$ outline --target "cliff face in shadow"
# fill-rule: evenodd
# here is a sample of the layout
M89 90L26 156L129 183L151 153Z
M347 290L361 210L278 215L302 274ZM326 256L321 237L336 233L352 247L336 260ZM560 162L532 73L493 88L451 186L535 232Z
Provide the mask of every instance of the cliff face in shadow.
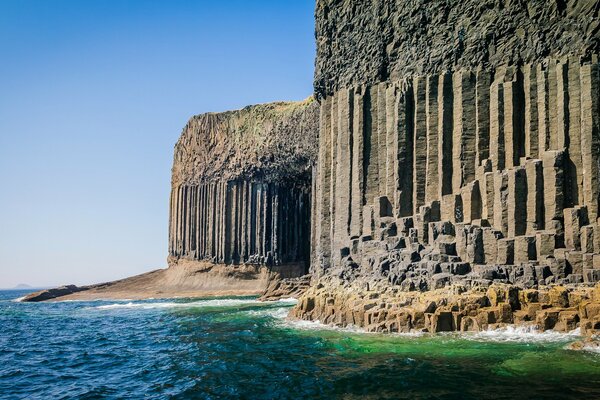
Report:
M313 285L293 314L297 317L367 327L371 330L479 330L495 324L532 323L544 329L600 328L600 313L588 312L585 305L599 300L580 287L590 287L600 280L600 240L599 213L600 143L599 4L594 1L355 1L319 0L316 9L317 56L314 93L320 101L319 156L315 175L312 260ZM561 301L552 300L554 286L561 286Z
M316 7L316 28L317 54L315 76L315 93L318 99L331 95L340 89L363 84L372 84L388 80L396 81L409 76L434 74L461 69L492 69L505 64L513 65L535 63L546 58L557 58L575 54L588 61L599 52L599 6L595 0L535 0L531 1L513 0L468 0L462 1L432 0L375 0L318 0Z
M308 265L310 230L310 199L312 166L316 160L318 104L310 99L303 102L282 102L252 106L236 111L203 114L190 119L176 145L173 163L169 245L170 263L176 263L179 259L202 260L225 264L241 264L272 265L291 264Z

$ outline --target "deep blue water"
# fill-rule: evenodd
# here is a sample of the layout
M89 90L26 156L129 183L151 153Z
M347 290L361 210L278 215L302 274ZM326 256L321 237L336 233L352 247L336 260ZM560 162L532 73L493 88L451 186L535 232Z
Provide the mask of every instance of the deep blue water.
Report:
M600 354L564 350L565 344L576 339L574 335L535 334L518 331L495 332L476 335L390 336L325 329L316 324L287 322L284 317L291 304L287 302L260 303L251 298L73 302L27 304L12 301L28 291L0 291L0 398L81 399L165 398L184 399L300 399L304 398L345 399L475 399L600 398Z

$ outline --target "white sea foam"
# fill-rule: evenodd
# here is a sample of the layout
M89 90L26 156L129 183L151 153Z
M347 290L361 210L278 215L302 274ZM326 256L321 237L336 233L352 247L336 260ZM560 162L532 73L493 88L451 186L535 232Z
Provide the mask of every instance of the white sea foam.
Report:
M251 310L247 312L248 315L262 317L270 317L278 320L287 318L289 313L290 309L289 307L282 307L280 308L269 308L261 310Z
M575 339L580 336L580 332L579 328L566 333L562 332L557 332L552 330L540 331L533 326L509 326L493 330L488 330L472 334L464 335L467 339L479 341L504 342L519 342L523 343L538 342L562 342Z
M370 335L384 335L390 337L419 337L429 334L425 332L410 332L392 333L384 334L380 332L370 332L360 327L353 325L349 325L342 327L323 323L318 320L313 321L301 320L294 320L286 319L280 322L282 326L302 330L311 331L334 331L344 333L348 333Z
M312 321L302 320L292 320L286 319L280 323L285 326L301 330L322 330L343 332L354 333L369 333L362 328L356 326L350 325L343 327L321 323L319 320Z
M27 296L23 296L12 300L12 302L22 302L25 298Z
M121 309L152 309L175 308L199 308L222 307L233 307L250 305L273 304L288 304L292 305L296 303L297 299L283 299L271 302L265 302L254 299L235 299L228 298L224 299L215 299L201 300L189 302L139 302L115 303L98 306L92 308L100 310Z
M540 331L532 326L509 326L507 327L474 333L447 332L442 335L445 335L477 341L498 342L512 342L529 343L544 342L548 343L569 341L580 337L580 332L579 328L566 333L549 330L547 331ZM294 320L287 319L287 309L282 309L286 312L272 312L273 316L280 319L279 324L284 327L293 328L301 330L310 330L333 331L362 334L378 334L375 332L368 332L363 328L351 325L345 327L341 327L322 323L320 321ZM427 335L434 336L436 335L425 332L409 332L407 333L399 333L385 334L391 337L421 337ZM590 346L590 351L594 351L600 353L600 347L596 347Z
M584 345L582 348L583 351L589 352L597 354L600 354L600 346L596 345L588 344L589 345Z
M274 302L287 304L294 305L298 303L298 299L290 297L291 298L283 298L275 301Z

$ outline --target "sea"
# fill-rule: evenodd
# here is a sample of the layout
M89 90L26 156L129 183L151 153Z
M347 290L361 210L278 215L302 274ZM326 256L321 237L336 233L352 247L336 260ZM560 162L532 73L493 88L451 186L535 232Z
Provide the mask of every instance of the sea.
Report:
M69 301L49 303L24 303L17 301L29 291L0 291L0 399L547 399L600 399L600 353L570 350L565 347L579 338L578 333L537 332L523 329L508 329L469 334L373 334L354 329L337 329L314 322L289 321L286 316L296 300L261 302L252 297L159 299L139 301Z

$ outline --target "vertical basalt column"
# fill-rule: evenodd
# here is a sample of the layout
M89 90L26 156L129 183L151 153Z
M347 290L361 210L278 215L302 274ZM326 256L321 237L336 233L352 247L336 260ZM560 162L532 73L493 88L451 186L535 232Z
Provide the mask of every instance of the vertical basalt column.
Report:
M230 182L228 192L230 208L228 213L229 217L228 225L229 227L229 250L229 258L228 262L233 263L237 263L239 258L238 257L238 228L237 211L239 206L238 199L238 182Z
M191 222L193 218L192 200L193 194L193 186L187 186L186 195L186 230L185 253L189 258L191 251L192 224Z
M277 221L278 238L278 245L277 250L278 258L281 262L285 262L286 258L287 240L287 223L290 217L287 213L286 206L286 193L280 187L278 191L278 195L279 199L278 204L279 209L278 214L282 216L285 214L286 218L281 218Z
M453 147L453 94L452 75L445 73L439 76L438 101L439 110L438 135L439 142L438 147L439 154L438 161L439 168L438 171L440 181L439 182L440 198L445 195L452 194L453 159L452 161Z
M508 173L505 171L496 171L494 174L494 228L502 232L505 237L508 233Z
M365 175L364 164L364 88L356 88L353 95L352 136L352 160L351 183L351 222L350 233L351 237L359 237L362 233L362 212L364 197L364 179Z
M548 112L549 132L548 149L553 150L559 150L558 137L558 94L559 90L558 87L557 70L557 62L551 59L548 63L547 77L548 93Z
M458 193L461 187L475 179L476 137L475 88L475 77L473 73L469 71L459 71L454 74L453 79L454 106L453 117L453 167L452 172L453 176L452 183L453 193Z
M558 151L554 150L545 152L543 159L544 193L544 205L545 229L553 229L557 226L555 221L560 221L563 219L564 199L564 169L565 155L564 151Z
M524 128L524 103L523 78L520 70L515 67L511 67L507 69L504 87L504 111L505 167L508 168L520 165L520 159L524 154L524 145L525 141Z
M343 247L347 243L350 236L350 215L351 193L352 161L352 120L353 114L352 109L354 101L352 90L345 89L338 92L338 126L336 176L336 192L334 198L336 203L335 210L335 239L337 248Z
M330 130L328 131L330 136L330 149L331 153L330 166L330 203L329 201L330 209L330 238L332 249L335 245L336 203L337 188L336 183L337 163L340 161L337 153L338 149L337 141L338 139L338 124L339 120L338 113L338 108L339 92L331 96L331 105L329 118Z
M539 158L541 159L545 151L550 149L550 115L548 71L541 63L536 66L537 90L537 100L538 122L538 136Z
M397 197L395 201L396 207L396 217L403 217L412 215L413 209L412 203L413 183L412 173L413 169L413 123L414 119L413 112L413 100L412 87L408 83L400 92L397 97L398 144L397 145Z
M262 253L266 258L271 250L271 233L272 203L272 198L271 194L272 190L272 184L265 184L265 213L263 222L264 226L264 240ZM312 238L309 231L309 248L312 248ZM310 184L315 184L312 180ZM310 253L306 255L310 257ZM306 259L310 262L310 258ZM312 229L309 224L310 229Z
M438 91L439 85L439 81L437 76L428 76L426 79L426 128L427 141L426 150L426 183L425 204L440 199L439 180L439 168L438 164L439 154L438 142L439 126L439 107L438 103L439 97Z
M272 200L272 208L273 212L271 228L272 233L271 238L272 236L271 248L272 246L272 253L275 260L273 261L277 262L280 260L280 256L279 251L280 247L279 234L280 234L279 225L280 218L279 217L279 198L280 200L279 191L279 187L275 186L273 189ZM321 245L323 243L318 243ZM316 251L320 251L320 249Z
M482 162L489 158L490 148L489 150L490 140L490 93L491 77L489 72L481 69L477 71L476 78L475 96L476 130L476 148L477 152L476 161L476 167L481 166Z
M208 199L209 214L208 221L208 250L206 254L211 260L215 253L215 235L216 221L215 192L216 186L212 181L209 185L208 194L209 192Z
M199 258L206 258L207 254L209 253L208 248L208 222L209 224L208 215L208 183L201 183L201 204L200 208L201 220L200 233L201 237L200 242L201 242L200 249Z
M178 231L177 250L179 255L181 256L184 254L183 251L184 245L183 245L185 225L184 227L185 200L185 186L180 186L179 200L179 204L178 209L179 207L178 218Z
M194 201L193 206L195 210L194 217L194 223L195 227L193 232L195 244L195 259L199 259L201 256L201 231L200 233L201 225L201 216L202 216L200 207L201 191L201 184L197 184L195 187L195 197Z
M190 231L191 249L192 255L194 259L197 259L199 255L197 243L198 235L198 215L199 211L197 205L198 197L199 185L195 184L197 185L192 186L192 193L191 206L192 210L191 217L191 233Z
M247 254L248 256L246 239L247 235L246 233L247 227L247 209L246 205L248 202L248 198L247 194L248 182L244 180L241 185L240 204L240 216L239 214L240 222L240 261L244 261L247 260Z
M187 217L189 209L187 202L188 190L188 185L182 187L181 208L181 217L180 222L181 226L180 253L183 256L185 256L187 252L187 232L188 228L187 221Z
M263 183L262 202L262 211L260 215L261 219L261 234L262 240L260 253L262 257L266 257L267 253L268 233L268 217L271 211L268 206L269 202L269 185Z
M317 200L316 196L318 175L316 166L311 166L311 207L310 214L311 218L310 233L310 246L309 250L310 256L309 260L310 264L310 273L316 274L315 267L318 261L316 253L317 242L316 229L317 223L316 219L317 211ZM270 185L269 198L268 206L269 204L268 216L271 216L273 212L272 209L273 202L272 193L273 188ZM272 218L269 222L269 246L267 247L267 251L271 251L272 247Z
M255 256L257 253L256 237L258 236L257 223L257 208L258 190L257 183L253 182L251 184L251 201L249 205L249 216L250 234L248 240L250 244L250 255Z
M256 204L255 206L256 210L254 214L254 223L256 227L256 233L254 237L255 249L254 254L261 255L261 244L263 240L262 235L262 216L263 212L262 207L262 183L256 183Z
M199 187L199 201L198 212L199 216L198 233L198 259L204 258L206 251L206 203L205 205L206 197L206 184L200 182Z
M191 186L190 201L190 219L189 223L190 227L190 256L196 259L196 247L195 243L196 237L196 213L197 215L196 198L197 186Z
M539 125L538 102L538 93L536 68L529 64L526 64L523 68L524 109L524 119L525 149L525 156L532 158L539 158L540 150L539 142L540 134L538 130Z
M377 124L378 158L378 163L379 167L378 171L379 185L378 195L384 195L387 191L387 141L388 143L387 134L387 125L386 120L387 112L386 83L381 83L376 85L377 93L377 112L376 116L377 120Z
M507 187L508 196L507 200L508 216L507 220L508 222L508 237L512 237L524 235L526 233L527 225L527 185L526 172L524 167L516 167L508 170L508 189Z
M379 150L377 121L378 109L378 105L377 86L371 86L368 90L364 99L365 103L365 115L364 120L365 124L364 159L365 164L366 176L364 180L365 185L366 199L365 204L371 204L374 200L374 198L379 196L379 157L378 150Z
M221 225L222 223L221 232L221 247L220 254L222 262L227 262L228 258L228 254L229 244L228 239L228 229L230 225L228 222L228 215L230 206L228 202L228 193L227 182L221 182L221 196L222 200Z
M244 229L243 225L244 221L243 219L244 213L244 197L245 189L244 182L237 182L237 200L238 206L236 211L237 225L237 232L236 236L237 248L237 257L239 262L242 262L244 259Z
M414 90L414 95L413 150L413 172L412 176L413 180L413 214L417 214L420 208L425 202L426 175L427 161L427 138L426 91L426 79L421 77L415 77L413 86Z
M494 170L503 170L505 167L505 150L504 127L505 116L504 103L504 80L505 72L504 68L500 68L496 71L494 81L490 88L490 157Z
M544 204L543 171L542 160L534 160L527 160L525 167L526 171L527 207L527 231L526 233L530 235L535 234L535 231L544 229Z
M177 247L177 232L178 210L178 196L179 186L175 186L177 187L172 188L171 199L171 208L170 231L170 255L174 256L178 256Z
M204 229L204 258L209 258L211 253L210 244L210 235L211 213L210 203L211 197L211 186L209 182L204 185L205 196L204 205L205 222Z
M397 146L398 138L396 104L396 95L397 89L395 85L391 84L392 85L386 85L385 95L386 113L386 121L385 125L387 141L386 176L386 183L385 194L391 202L393 201L396 193L396 184L395 186L397 169Z
M197 204L198 200L199 185L195 184L192 188L192 195L191 208L192 206L191 223L192 226L191 231L191 245L192 255L194 259L198 259L199 255L197 243L198 237L198 216L199 212Z
M494 223L494 204L495 200L494 196L494 180L495 172L485 172L482 181L482 218L487 219L490 223Z
M172 248L172 255L177 256L179 255L178 248L178 239L179 235L178 231L179 209L179 196L180 186L178 186L172 191L174 192L173 199L174 204L173 205L173 217L172 228L173 236L172 243L173 241Z
M587 207L590 221L596 221L600 216L600 104L600 71L599 64L583 65L580 72L581 86L581 144L582 164L583 186L583 202ZM600 225L595 228L600 229Z
M567 171L566 182L567 204L575 205L584 203L583 192L583 176L581 132L581 98L580 65L578 59L571 58L568 63L567 72L568 70L568 134L567 145L570 162Z
M569 102L568 83L569 83L568 72L568 62L558 61L555 66L556 72L556 88L557 92L556 101L556 121L557 125L556 129L556 149L558 150L563 149L568 147L569 115L569 110L568 106Z
M322 100L320 111L320 127L319 132L327 133L319 135L318 175L316 195L318 201L317 205L316 224L317 245L316 250L319 265L324 269L328 268L330 264L331 246L330 230L331 226L330 222L331 176L331 135L327 134L331 129L331 98L328 97ZM274 234L274 238L278 238L277 229L277 222L280 218L274 218L273 228ZM278 200L278 196L275 197L274 210L277 205Z
M187 253L188 223L188 215L189 211L188 198L188 186L183 186L182 207L182 222L181 220L182 227L181 254L184 255Z
M172 188L170 193L169 206L169 238L168 251L169 255L174 255L173 244L173 239L174 235L173 234L174 212L174 198L175 192L174 188Z
M214 206L213 233L213 248L211 256L216 262L219 262L220 238L220 232L221 228L220 219L221 212L220 185L217 181L213 183L214 188L214 192L213 202Z

